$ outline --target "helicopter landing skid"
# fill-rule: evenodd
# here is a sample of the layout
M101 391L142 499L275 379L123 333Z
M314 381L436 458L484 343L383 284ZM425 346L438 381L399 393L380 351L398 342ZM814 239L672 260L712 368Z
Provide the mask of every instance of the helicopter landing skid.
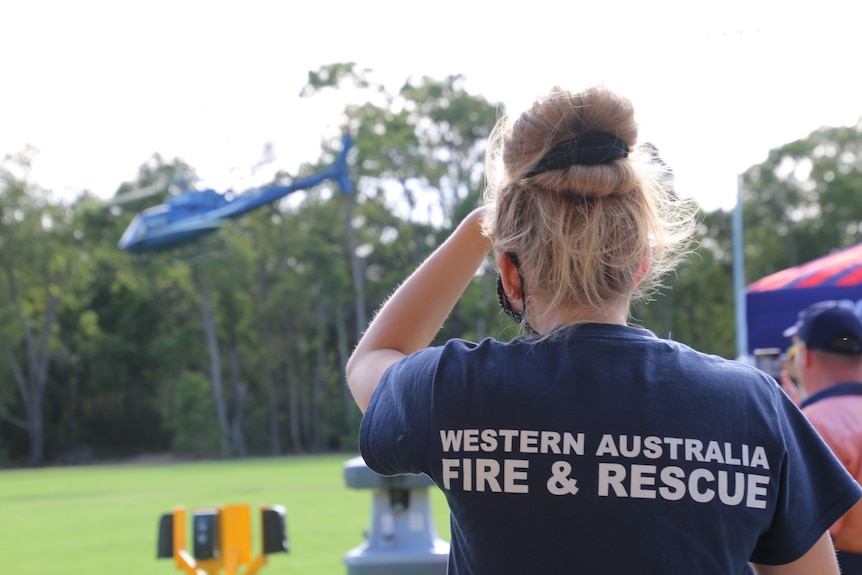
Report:
M194 265L202 262L227 256L232 252L227 242L223 237L215 235L200 237L186 243L161 252L153 252L134 255L134 260L138 263L145 264L151 261L161 260L175 266L188 265Z
M168 258L168 262L173 265L195 265L207 261L224 257L233 252L227 242L222 236L211 235L213 236L203 237L197 240L175 248L166 254Z

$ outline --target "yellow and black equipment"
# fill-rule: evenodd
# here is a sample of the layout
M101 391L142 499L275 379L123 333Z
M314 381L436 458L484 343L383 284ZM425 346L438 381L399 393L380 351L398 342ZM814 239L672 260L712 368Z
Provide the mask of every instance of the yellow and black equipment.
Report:
M252 529L251 508L247 503L192 510L192 546L191 554L186 546L186 508L178 507L171 513L163 514L159 520L157 558L173 558L178 569L189 575L237 575L243 567L242 575L254 575L267 563L267 554L288 552L285 510L283 506L260 506L260 519L261 551L252 558Z

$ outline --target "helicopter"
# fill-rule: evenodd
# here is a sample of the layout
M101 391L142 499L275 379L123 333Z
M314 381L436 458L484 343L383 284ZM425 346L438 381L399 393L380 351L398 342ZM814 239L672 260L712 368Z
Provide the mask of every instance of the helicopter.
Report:
M286 196L295 191L309 188L329 179L335 180L345 195L353 192L347 159L352 143L350 130L345 130L342 139L342 148L335 161L327 168L305 177L299 178L286 185L271 186L233 197L218 192L212 189L190 190L169 198L165 203L150 207L135 216L120 238L118 248L136 254L165 250L216 231L222 227L228 219L234 218Z

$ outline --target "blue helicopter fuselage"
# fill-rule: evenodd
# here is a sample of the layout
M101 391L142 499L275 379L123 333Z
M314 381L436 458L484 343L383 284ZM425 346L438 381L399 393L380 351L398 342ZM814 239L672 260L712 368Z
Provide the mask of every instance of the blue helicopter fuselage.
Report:
M119 240L118 248L135 253L140 253L167 249L195 238L218 230L226 221L284 197L297 190L309 188L328 179L335 179L344 194L350 194L352 189L347 162L347 155L352 142L349 132L345 132L342 149L336 160L329 168L294 181L287 185L273 186L236 196L229 196L210 189L186 192L169 198L165 203L147 209L135 216Z
M137 253L168 248L206 233L219 229L223 224L220 212L229 202L226 197L210 189L187 192L168 199L166 203L149 208L134 217L121 238L118 245L121 249Z

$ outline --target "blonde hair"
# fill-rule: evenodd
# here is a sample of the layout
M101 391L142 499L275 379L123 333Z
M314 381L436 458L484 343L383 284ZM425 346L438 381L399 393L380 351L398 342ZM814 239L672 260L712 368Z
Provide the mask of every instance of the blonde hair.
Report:
M651 146L637 146L638 129L631 101L600 85L575 93L555 87L514 120L504 117L499 121L490 138L486 162L487 185L483 196L486 206L485 230L498 252L513 252L526 272L525 294L542 298L550 308L564 306L602 310L608 303L646 298L660 286L660 278L675 267L690 243L696 222L696 204L676 198L670 187L670 173ZM568 141L576 142L587 133L611 135L627 146L631 153L605 164L555 167L535 174L536 166L552 148ZM643 265L645 256L650 260L648 270Z

